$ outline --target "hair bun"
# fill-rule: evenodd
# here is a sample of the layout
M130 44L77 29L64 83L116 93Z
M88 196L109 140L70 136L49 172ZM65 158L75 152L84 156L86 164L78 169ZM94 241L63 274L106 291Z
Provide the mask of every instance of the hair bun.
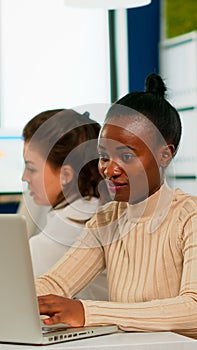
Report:
M156 94L163 98L165 97L166 86L165 85L161 77L158 75L154 73L148 75L146 79L145 86L145 91L148 92Z
M87 111L83 113L82 116L83 118L88 119L89 119L90 115L91 114Z

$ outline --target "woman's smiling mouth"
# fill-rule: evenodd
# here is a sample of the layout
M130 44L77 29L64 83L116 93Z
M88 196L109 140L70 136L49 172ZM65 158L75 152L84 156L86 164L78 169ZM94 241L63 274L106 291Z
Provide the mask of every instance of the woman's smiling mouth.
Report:
M106 183L108 188L110 192L115 193L122 189L122 188L127 186L127 184L125 183L118 183L108 180L106 180Z

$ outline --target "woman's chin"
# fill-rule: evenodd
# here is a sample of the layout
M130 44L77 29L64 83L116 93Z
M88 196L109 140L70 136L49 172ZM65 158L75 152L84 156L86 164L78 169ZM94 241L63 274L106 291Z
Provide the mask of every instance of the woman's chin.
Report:
M43 206L49 206L49 205L48 201L46 204L44 200L43 202L43 200L39 198L34 195L33 198L34 201L36 205Z
M124 202L128 202L129 200L129 196L127 195L121 195L121 194L116 192L114 193L110 192L110 197L112 201Z

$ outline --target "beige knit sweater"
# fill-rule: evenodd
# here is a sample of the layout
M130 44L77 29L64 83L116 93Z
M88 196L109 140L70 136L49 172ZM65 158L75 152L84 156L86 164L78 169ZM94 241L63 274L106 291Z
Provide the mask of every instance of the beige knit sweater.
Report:
M92 301L82 301L85 309L85 325L116 324L122 329L128 331L173 331L197 338L197 198L184 193L180 190L171 191L165 183L160 190L146 200L136 205L125 203L112 202L108 204L90 220L82 237L64 256L49 273L38 278L36 282L37 293L41 295L51 293L70 297L86 286L92 279L106 267L108 272L108 281L110 302Z

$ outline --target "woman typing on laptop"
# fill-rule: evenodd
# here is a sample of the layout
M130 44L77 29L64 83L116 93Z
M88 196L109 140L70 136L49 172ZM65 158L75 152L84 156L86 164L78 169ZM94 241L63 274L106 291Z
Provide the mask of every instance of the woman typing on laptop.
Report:
M40 313L50 316L45 320L46 324L66 323L76 327L106 324L116 324L124 331L171 331L197 338L197 198L178 189L172 190L166 183L165 172L177 151L181 135L181 125L179 115L173 106L169 104L165 98L165 85L159 76L152 74L146 79L146 91L128 94L112 105L108 112L100 134L98 145L99 157L99 170L115 200L105 205L87 224L83 234L78 241L50 271L36 280L37 293L39 301ZM107 267L109 301L74 300L70 299L83 288Z

